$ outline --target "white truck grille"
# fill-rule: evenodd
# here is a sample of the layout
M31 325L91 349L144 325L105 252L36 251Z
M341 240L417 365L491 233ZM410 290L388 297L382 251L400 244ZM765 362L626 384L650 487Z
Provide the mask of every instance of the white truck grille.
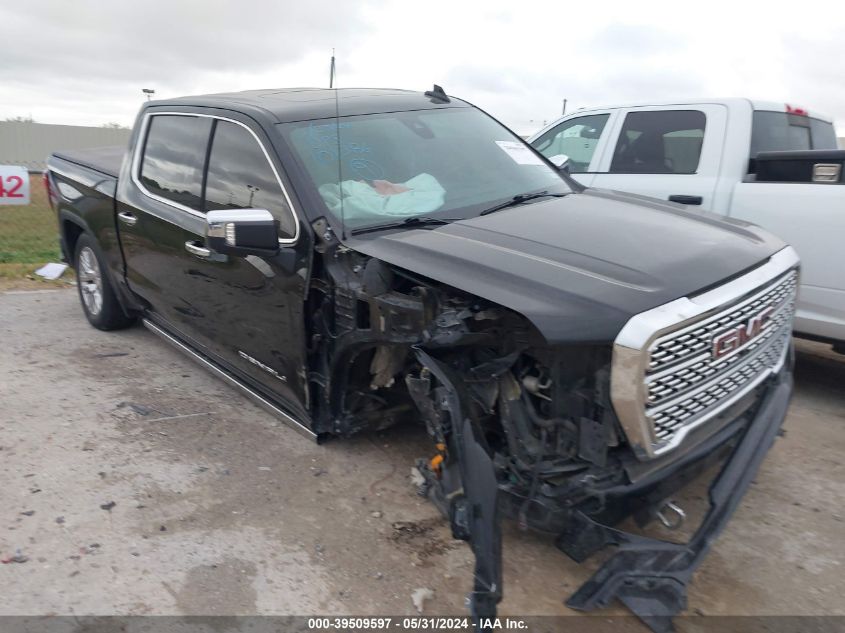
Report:
M791 249L785 249L756 271L701 296L683 299L632 318L615 343L611 394L616 411L633 447L641 458L655 457L677 446L689 431L707 422L782 366L790 341L798 285L797 258Z

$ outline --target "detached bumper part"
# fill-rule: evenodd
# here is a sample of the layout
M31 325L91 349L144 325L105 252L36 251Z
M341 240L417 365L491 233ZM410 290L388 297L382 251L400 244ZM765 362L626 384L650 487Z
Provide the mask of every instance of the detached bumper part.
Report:
M442 493L435 503L445 506L450 520L453 538L468 541L475 558L474 583L468 601L471 615L479 630L487 630L478 623L495 617L497 605L502 597L501 530L498 503L498 484L492 459L478 442L469 419L464 414L457 382L450 377L448 368L419 348L414 348L418 359L440 385L436 407L443 416L441 428L449 455L442 466Z
M726 525L751 483L780 429L785 416L792 390L792 376L788 365L769 388L747 428L709 490L710 508L698 529L687 544L677 544L628 533L597 523L582 513L574 513L572 525L558 538L558 546L578 562L605 545L618 545L618 551L585 583L565 603L575 610L589 611L605 607L616 597L654 631L672 631L672 617L686 608L686 586L714 542Z

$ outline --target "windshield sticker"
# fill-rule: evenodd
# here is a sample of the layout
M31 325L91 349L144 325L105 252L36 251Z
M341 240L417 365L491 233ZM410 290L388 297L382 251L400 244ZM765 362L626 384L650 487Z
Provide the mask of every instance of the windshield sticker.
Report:
M342 142L344 131L351 129L351 124L347 123L316 124L310 123L308 129L308 139L312 145L311 150L313 158L317 163L329 165L341 162L340 168L359 179L371 180L384 178L385 173L384 168L376 162L368 158L372 152L370 146L364 142ZM338 133L341 137L339 143Z
M543 161L527 146L522 143L515 141L496 141L496 144L518 164L523 165L544 165Z

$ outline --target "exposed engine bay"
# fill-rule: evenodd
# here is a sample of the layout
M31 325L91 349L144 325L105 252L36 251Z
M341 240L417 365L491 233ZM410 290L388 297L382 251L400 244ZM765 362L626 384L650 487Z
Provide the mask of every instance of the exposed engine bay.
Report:
M607 398L610 348L583 346L561 349L549 348L533 326L517 313L360 254L342 245L325 251L322 271L316 265L309 302L314 319L310 342L312 401L317 432L345 436L364 430L378 430L400 422L424 422L433 444L432 455L417 464L426 481L422 490L450 520L454 537L469 541L476 556L476 582L472 595L473 614L480 616L492 615L501 596L500 515L516 519L521 526L558 534L566 527L574 507L602 510L600 487L622 482L625 470L615 454L622 443Z
M550 345L530 321L515 311L367 255L329 238L317 245L309 294L309 381L314 430L321 435L348 436L363 430L378 430L401 422L424 423L432 442L432 453L416 463L424 482L419 490L448 518L454 538L467 541L475 557L474 582L468 601L476 623L492 618L502 597L501 519L512 518L523 529L530 528L554 535L556 547L578 563L609 545L618 549L566 602L571 608L586 611L602 608L617 598L655 631L671 630L673 617L686 608L686 587L718 534L724 528L781 426L791 391L791 371L781 372L723 409L697 437L672 454L644 461L634 451L612 403L611 373L615 360L612 344ZM642 526L656 519L672 530L684 523L684 511L671 502L671 495L714 464L723 465L710 486L710 507L689 543L676 543L618 530L615 526L629 516ZM321 225L316 234L332 237Z

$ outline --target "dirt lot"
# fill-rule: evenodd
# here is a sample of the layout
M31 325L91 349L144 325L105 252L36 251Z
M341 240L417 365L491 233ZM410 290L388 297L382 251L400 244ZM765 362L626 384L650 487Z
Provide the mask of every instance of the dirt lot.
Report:
M460 614L472 575L469 548L450 539L448 528L431 505L416 496L407 476L414 459L431 451L423 432L408 428L316 446L287 428L140 327L117 333L96 332L83 319L73 289L0 293L0 518L0 554L27 556L27 562L0 564L0 614L412 614L411 592L423 586L435 590L425 612ZM797 392L786 424L787 434L777 442L734 519L698 573L690 590L689 611L707 614L845 614L845 360L819 345L801 342L797 370ZM505 614L567 614L562 602L598 565L574 565L544 537L521 533L509 523L505 531ZM681 500L693 507L706 490L698 484Z

